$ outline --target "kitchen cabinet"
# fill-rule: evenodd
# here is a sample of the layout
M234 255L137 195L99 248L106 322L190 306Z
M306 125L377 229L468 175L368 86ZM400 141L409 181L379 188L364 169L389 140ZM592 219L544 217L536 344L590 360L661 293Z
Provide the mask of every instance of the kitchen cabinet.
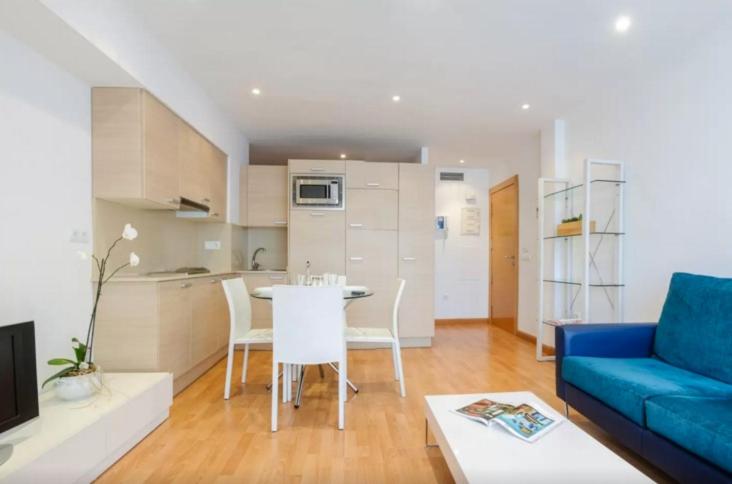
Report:
M138 88L102 88L92 89L92 133L93 189L94 197L141 208L174 210L178 208L181 196L209 206L212 214L206 220L222 221L226 220L227 192L227 156L156 98L146 91Z
M130 88L93 88L92 93L92 126L93 190L96 197L146 208L169 209L176 207L179 194L179 184L178 173L180 169L176 146L179 118L145 90Z
M98 309L95 335L94 358L106 371L166 371L174 374L174 390L178 392L210 368L226 353L230 325L228 307L220 280L237 276L232 274L223 276L204 276L157 282L121 281L112 281L105 285L105 294Z
M287 227L288 211L288 170L286 166L249 165L246 169L248 173L247 190L247 225L254 227Z
M346 162L343 160L289 160L288 164L290 173L311 174L346 174Z
M405 288L400 309L400 337L422 337L434 335L434 192L434 168L428 165L410 164L399 164L399 216L398 271L399 277L406 280Z
M287 274L283 272L249 272L242 275L247 289L250 293L255 289L259 287L266 287L275 285L286 284L288 279ZM272 305L270 301L254 298L250 298L252 317L252 328L272 328Z
M347 229L376 230L398 230L398 192L394 190L347 189L346 203Z
M248 173L249 171L247 166L240 166L239 183L239 219L238 224L242 226L248 226Z
M346 181L347 188L376 189L387 189L398 190L399 163L368 162L360 161L348 161L346 165L346 172L347 176Z
M288 267L290 275L295 278L297 274L306 274L306 261L311 261L311 274L335 273L340 274L345 274L345 213L341 210L302 210L296 209L290 211L288 254Z

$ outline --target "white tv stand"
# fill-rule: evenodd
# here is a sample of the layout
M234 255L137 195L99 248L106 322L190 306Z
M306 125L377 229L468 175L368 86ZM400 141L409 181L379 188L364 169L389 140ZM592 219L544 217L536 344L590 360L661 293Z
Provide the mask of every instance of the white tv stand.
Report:
M74 402L67 402L56 399L52 391L42 394L39 399L40 416L32 424L33 431L25 438L11 434L4 440L14 445L12 454L7 462L0 466L0 482L47 482L66 483L91 482L159 425L168 418L169 408L172 403L172 376L168 373L114 373L105 375L105 389L90 399Z

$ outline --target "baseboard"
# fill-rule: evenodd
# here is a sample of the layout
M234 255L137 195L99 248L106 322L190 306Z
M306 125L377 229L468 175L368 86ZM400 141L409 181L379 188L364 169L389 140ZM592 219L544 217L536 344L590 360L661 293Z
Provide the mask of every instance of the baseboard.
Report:
M489 320L491 325L498 328L508 332L512 334L516 334L517 330L515 320L510 318L490 318Z
M522 331L518 329L516 335L520 338L533 343L536 344L536 337L533 335ZM547 356L555 356L555 348L551 346L545 344L542 346L543 354Z
M178 376L174 379L173 386L174 395L178 394L202 375L228 354L228 347L223 347L216 352L199 363L191 369L182 375Z
M447 319L435 319L435 324L438 325L462 324L471 323L476 323L489 324L489 318L449 318Z

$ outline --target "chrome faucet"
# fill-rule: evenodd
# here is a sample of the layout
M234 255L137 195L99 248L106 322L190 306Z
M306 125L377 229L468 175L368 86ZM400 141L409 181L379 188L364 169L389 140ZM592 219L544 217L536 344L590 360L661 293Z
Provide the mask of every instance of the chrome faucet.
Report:
M256 263L256 258L259 252L261 251L266 252L266 249L263 247L261 247L256 249L252 257L251 264L251 269L255 271L260 270L260 265L257 261Z

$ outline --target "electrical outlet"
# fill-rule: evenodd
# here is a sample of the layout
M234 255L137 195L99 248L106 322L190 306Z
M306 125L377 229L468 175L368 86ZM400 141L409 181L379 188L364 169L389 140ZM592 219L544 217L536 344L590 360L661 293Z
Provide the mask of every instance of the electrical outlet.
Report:
M217 240L215 241L206 241L204 242L204 246L205 250L220 250L221 248L221 242Z
M89 235L87 231L82 229L73 229L69 239L71 243L84 244L89 244Z

